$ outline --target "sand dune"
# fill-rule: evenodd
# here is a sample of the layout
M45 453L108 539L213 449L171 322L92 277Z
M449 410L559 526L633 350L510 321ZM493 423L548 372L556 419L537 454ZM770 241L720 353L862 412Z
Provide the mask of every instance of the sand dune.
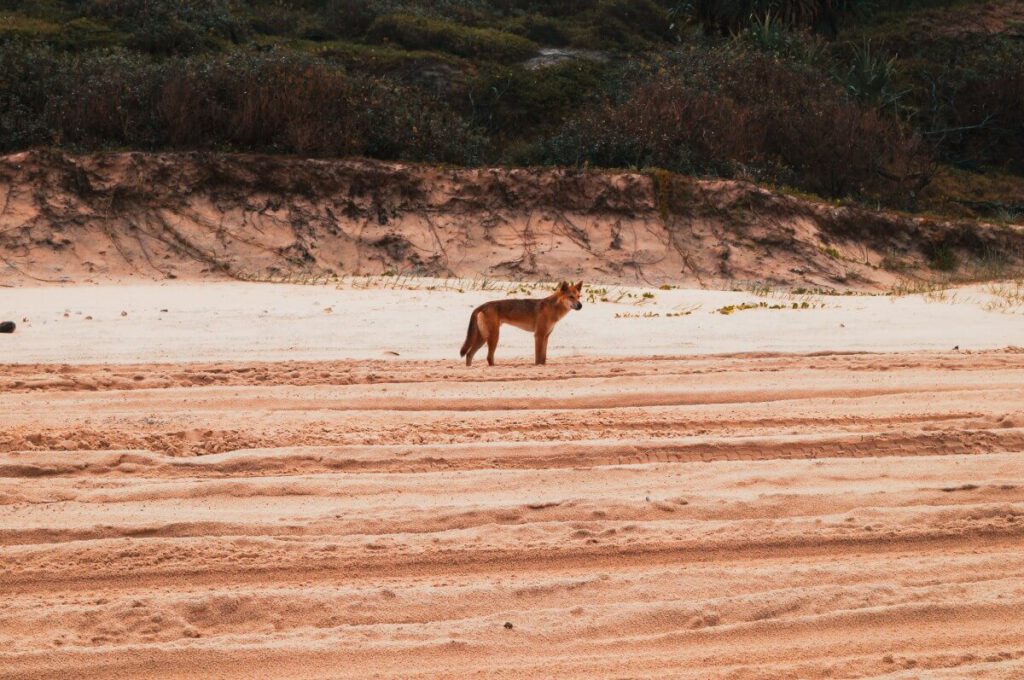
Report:
M338 273L379 274L390 271L440 276L541 280L574 276L618 284L684 284L699 288L742 280L766 281L779 285L883 291L905 276L931 280L936 252L955 262L960 276L992 277L996 265L1008 276L1024 267L1024 232L971 220L945 220L815 201L737 181L702 180L660 172L619 172L550 168L463 168L383 162L364 159L320 160L244 154L111 152L81 155L39 150L0 156L0 274L9 281L31 284L182 280L301 280Z
M1004 349L965 354L929 352L777 354L659 358L593 357L536 368L512 357L503 366L465 368L453 360L329 361L6 366L0 379L0 678L199 677L239 678L446 677L1017 678L1024 676L1024 354Z

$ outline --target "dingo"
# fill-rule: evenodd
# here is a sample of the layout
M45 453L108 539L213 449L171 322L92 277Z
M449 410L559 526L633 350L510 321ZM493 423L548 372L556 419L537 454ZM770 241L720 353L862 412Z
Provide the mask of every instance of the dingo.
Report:
M500 326L504 323L535 333L535 364L545 364L548 338L556 323L572 309L581 310L580 297L583 281L573 284L563 281L552 295L542 299L509 299L488 302L476 308L471 315L466 339L460 351L460 356L465 356L467 366L471 365L474 354L486 343L488 347L487 360L489 365L494 365L494 354L498 343Z

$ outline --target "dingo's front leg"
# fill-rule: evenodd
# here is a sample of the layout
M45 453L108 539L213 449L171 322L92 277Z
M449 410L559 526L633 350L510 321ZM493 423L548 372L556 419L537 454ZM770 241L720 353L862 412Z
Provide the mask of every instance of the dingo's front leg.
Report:
M546 355L548 338L549 334L540 330L535 333L535 363L538 365L542 365L546 364Z

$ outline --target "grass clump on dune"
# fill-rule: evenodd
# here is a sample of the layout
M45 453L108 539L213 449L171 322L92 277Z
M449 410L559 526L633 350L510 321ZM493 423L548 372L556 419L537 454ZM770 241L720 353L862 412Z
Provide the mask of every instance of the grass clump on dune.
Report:
M438 50L469 58L486 58L493 61L504 62L522 61L535 54L539 46L527 38L488 28L473 28L442 20L405 14L393 14L379 17L370 25L366 36L372 41L381 43L388 42L395 43L412 50Z

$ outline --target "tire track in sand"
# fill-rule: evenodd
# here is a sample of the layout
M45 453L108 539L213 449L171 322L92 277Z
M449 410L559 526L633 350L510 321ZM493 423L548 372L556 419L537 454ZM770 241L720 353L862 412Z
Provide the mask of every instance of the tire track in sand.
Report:
M130 366L5 366L0 385L0 677L437 677L494 676L853 677L1019 677L1024 666L1024 453L1024 356L1010 351L973 354L817 354L568 361L541 368L519 365L467 369L452 362L312 362Z

